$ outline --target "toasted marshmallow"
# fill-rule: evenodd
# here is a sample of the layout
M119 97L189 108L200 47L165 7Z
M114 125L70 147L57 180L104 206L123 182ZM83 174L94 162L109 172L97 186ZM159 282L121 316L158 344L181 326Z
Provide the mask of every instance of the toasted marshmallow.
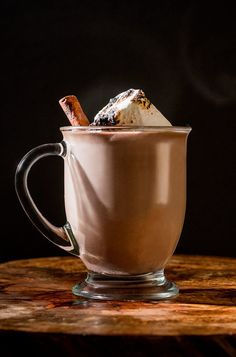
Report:
M97 113L92 124L92 125L103 126L114 125L121 126L125 125L130 126L130 125L139 126L171 126L171 124L156 108L146 97L143 91L139 89L130 89L126 91L119 94L115 97L111 99L107 105Z

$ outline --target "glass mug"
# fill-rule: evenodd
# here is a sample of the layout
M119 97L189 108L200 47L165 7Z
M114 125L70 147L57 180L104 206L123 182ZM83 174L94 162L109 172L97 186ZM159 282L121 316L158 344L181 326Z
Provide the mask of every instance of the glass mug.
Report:
M63 135L63 142L42 145L33 149L23 157L16 170L15 187L20 201L25 211L33 223L50 241L67 251L81 258L88 271L86 280L78 284L71 289L75 295L94 299L113 300L159 300L173 297L178 294L178 288L175 283L167 280L164 274L164 268L174 252L182 231L186 206L186 164L187 140L191 127L82 127L69 126L60 128ZM64 200L67 221L63 227L58 227L50 223L40 212L33 201L27 186L27 176L32 165L38 160L49 155L61 156L64 160Z

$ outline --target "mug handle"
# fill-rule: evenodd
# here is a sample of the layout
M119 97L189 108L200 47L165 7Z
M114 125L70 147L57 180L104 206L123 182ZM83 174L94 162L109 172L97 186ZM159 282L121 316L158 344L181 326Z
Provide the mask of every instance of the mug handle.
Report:
M42 234L53 243L61 248L74 255L79 256L79 247L71 228L69 222L66 222L64 226L58 227L49 222L42 214L37 207L32 198L29 191L27 182L28 174L33 164L43 157L50 156L59 156L63 158L66 156L66 145L63 141L60 143L51 143L38 146L31 150L21 160L17 167L15 177L15 187L20 203L31 221Z

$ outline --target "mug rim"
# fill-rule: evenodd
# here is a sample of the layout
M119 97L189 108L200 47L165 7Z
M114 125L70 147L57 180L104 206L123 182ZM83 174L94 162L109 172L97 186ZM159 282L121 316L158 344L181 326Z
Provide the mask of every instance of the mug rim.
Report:
M60 127L60 131L64 132L65 131L72 131L93 132L107 132L105 131L112 132L133 132L131 131L140 132L181 132L188 133L192 130L192 126L130 126L96 126L91 125L87 126L64 126Z

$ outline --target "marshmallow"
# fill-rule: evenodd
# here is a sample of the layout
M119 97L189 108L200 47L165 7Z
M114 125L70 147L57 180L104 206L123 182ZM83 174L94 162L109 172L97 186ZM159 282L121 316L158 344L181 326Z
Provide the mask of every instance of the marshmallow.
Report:
M114 125L121 126L125 125L130 126L130 125L139 126L171 126L171 124L157 109L146 97L143 91L139 89L130 89L126 91L119 94L115 97L111 99L107 105L98 112L94 119L93 125L97 125L101 126L108 125Z

